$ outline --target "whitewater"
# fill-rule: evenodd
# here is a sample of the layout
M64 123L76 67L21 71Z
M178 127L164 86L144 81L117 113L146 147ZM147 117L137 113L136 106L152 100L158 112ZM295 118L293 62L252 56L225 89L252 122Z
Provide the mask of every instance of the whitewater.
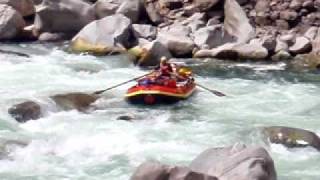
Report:
M320 135L320 95L320 74L289 72L283 63L235 62L216 60L176 60L180 63L184 62L192 68L196 75L196 81L207 87L224 92L228 97L218 97L200 88L190 99L168 106L133 106L124 101L124 94L131 83L104 93L102 98L95 103L96 108L85 114L76 110L62 111L48 97L57 94L76 92L92 92L106 88L148 72L133 65L126 55L99 57L68 53L67 49L68 43L58 45L46 44L2 44L0 47L30 54L32 58L20 57L0 53L0 139L10 139L27 143L26 147L14 146L8 149L7 155L0 160L0 179L5 180L88 180L128 180L138 165L147 160L155 160L174 165L188 165L190 161L207 148L227 146L237 143L261 145L267 149L274 161L279 180L315 180L320 178L320 153L312 148L296 149L288 149L281 145L267 145L259 131L263 126L286 126L307 129ZM40 104L44 109L44 118L19 125L6 111L13 105L27 100L32 100ZM118 116L133 116L133 122L119 121Z

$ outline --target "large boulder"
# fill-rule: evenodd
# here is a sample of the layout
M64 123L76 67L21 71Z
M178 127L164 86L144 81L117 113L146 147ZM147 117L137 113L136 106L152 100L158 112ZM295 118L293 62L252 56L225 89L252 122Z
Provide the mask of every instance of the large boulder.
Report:
M122 14L131 19L134 23L139 21L139 19L142 9L142 5L143 7L141 0L132 0L128 1L118 0L98 0L94 5L95 10L96 14L99 19L118 13Z
M40 32L60 32L74 34L80 30L86 25L95 19L95 14L93 9L90 4L83 1L77 0L43 0L42 4L37 7L36 11L35 24L35 31Z
M164 56L168 58L171 58L172 56L168 49L162 44L158 41L154 40L156 41L148 42L144 43L146 44L141 44L129 50L129 53L135 56L137 60L136 63L137 64L140 66L153 66L158 65L162 56Z
M130 179L131 180L168 180L170 168L170 166L161 164L162 163L152 161L148 161L148 162L141 164L137 169Z
M311 53L309 54L297 55L288 65L289 68L294 70L297 71L311 71L320 70L320 55L315 53Z
M27 101L19 104L17 104L8 109L8 113L16 120L21 123L26 122L30 120L36 120L40 118L42 114L40 105L35 102L31 101Z
M226 43L235 41L234 37L230 35L226 32L224 32L224 28L220 25L216 25L214 26L209 26L201 28L198 30L193 34L194 38L194 41L197 46L201 48L205 46L210 49L212 48L216 48L218 46L222 45Z
M151 161L147 161L139 166L135 172L130 179L131 180L219 180L215 177L211 176L205 174L192 171L190 168L184 167L177 167L179 166L174 167L166 165L164 165L158 162Z
M157 28L155 26L144 24L134 24L132 25L133 31L133 33L136 39L142 38L150 40L154 40L156 38L157 34Z
M88 94L80 93L71 93L67 94L60 94L52 96L51 98L58 106L64 110L73 110L73 109L84 112L89 108L91 104L95 102L98 98L98 96Z
M34 14L35 12L35 10L33 0L0 0L0 4L6 4L11 6L15 9L23 16L29 16Z
M302 54L310 52L312 50L312 46L311 42L308 38L301 36L302 37L297 37L295 41L295 44L290 47L289 50L292 54Z
M0 40L11 39L16 37L23 29L25 25L23 18L16 10L9 6L4 4L0 4Z
M276 180L277 178L273 160L265 149L261 147L247 147L244 145L237 144L231 147L219 148L212 148L205 151L199 155L196 159L191 162L190 167L193 171L214 176L221 180Z
M225 0L224 11L225 14L224 25L225 30L231 35L237 38L237 42L240 43L245 43L247 42L254 37L255 34L254 29L250 24L245 12L243 10L236 0Z
M264 134L271 143L280 144L290 148L311 146L315 148L320 151L320 138L313 132L307 130L296 128L277 126L273 126L271 127L267 127L263 128L263 132Z
M232 43L227 43L223 45L209 50L201 50L195 53L194 56L196 58L201 58L210 57L226 59L238 59L253 60L257 60L264 59L269 56L268 55L268 50L265 48L260 44L254 43L256 44Z
M159 41L169 49L173 56L178 57L187 57L191 56L194 48L195 48L195 44L192 39L191 36L191 30L190 28L177 23L166 27L159 30L157 40Z
M86 26L72 39L71 46L72 50L78 52L88 52L98 54L106 54L116 52L123 52L127 48L131 46L131 37L132 25L130 19L121 14L114 14L116 15L106 17L102 19L98 20L92 22Z

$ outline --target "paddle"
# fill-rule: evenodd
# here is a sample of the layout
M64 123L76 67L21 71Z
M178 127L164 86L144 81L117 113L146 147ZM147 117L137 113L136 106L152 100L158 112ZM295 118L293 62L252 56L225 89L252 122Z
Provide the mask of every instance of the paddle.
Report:
M103 90L96 91L92 94L98 95L110 90L118 87L133 81L137 80L153 73L155 71L151 71L153 72L150 72L141 76L137 77L134 78L124 82L118 84Z
M213 90L206 87L197 83L195 84L200 87L201 87L201 88L206 90L216 95L217 96L222 97L223 96L227 96L225 94L216 90Z

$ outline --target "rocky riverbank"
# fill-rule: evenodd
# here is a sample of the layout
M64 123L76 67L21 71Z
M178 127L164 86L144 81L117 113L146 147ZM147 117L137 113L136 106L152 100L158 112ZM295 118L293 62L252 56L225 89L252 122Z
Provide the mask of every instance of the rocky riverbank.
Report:
M24 0L7 0L0 2L1 20L0 39L11 41L31 40L46 41L71 40L71 49L77 52L89 52L100 55L106 55L119 52L124 53L128 52L136 58L135 62L140 65L153 65L157 63L160 56L176 57L215 58L240 60L269 60L278 61L295 59L293 67L299 70L308 69L314 70L319 68L320 63L319 52L320 36L318 11L320 4L317 0L295 0L291 1L283 0L178 0L134 0L130 1L112 0L84 1L72 0L59 1L47 0L40 1Z

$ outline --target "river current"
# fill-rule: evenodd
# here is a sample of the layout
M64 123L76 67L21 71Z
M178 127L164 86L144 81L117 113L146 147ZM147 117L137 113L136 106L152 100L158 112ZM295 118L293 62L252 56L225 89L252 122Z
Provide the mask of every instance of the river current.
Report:
M128 180L138 165L147 160L157 160L167 164L186 165L205 149L212 147L228 146L235 143L256 144L263 146L267 149L274 160L279 180L316 180L320 178L320 153L313 148L297 149L288 149L280 145L267 145L259 133L260 128L266 126L287 126L308 129L320 134L320 74L298 73L286 71L283 63L232 63L215 60L184 60L195 71L197 82L208 87L225 93L228 97L218 97L200 88L190 99L170 106L135 106L126 103L123 98L126 90L132 83L107 92L95 104L98 108L88 113L82 113L75 110L69 111L60 111L48 97L52 95L73 92L91 92L109 87L148 72L134 66L126 56L95 57L90 55L79 55L66 53L66 44L61 46L34 44L8 44L0 47L31 54L31 58L0 54L0 139L11 139L29 143L24 147L11 147L7 155L0 160L0 180L7 180ZM44 117L38 120L20 124L7 114L8 107L26 100L33 100L41 104L45 111ZM116 120L120 115L128 115L134 118L133 122Z

